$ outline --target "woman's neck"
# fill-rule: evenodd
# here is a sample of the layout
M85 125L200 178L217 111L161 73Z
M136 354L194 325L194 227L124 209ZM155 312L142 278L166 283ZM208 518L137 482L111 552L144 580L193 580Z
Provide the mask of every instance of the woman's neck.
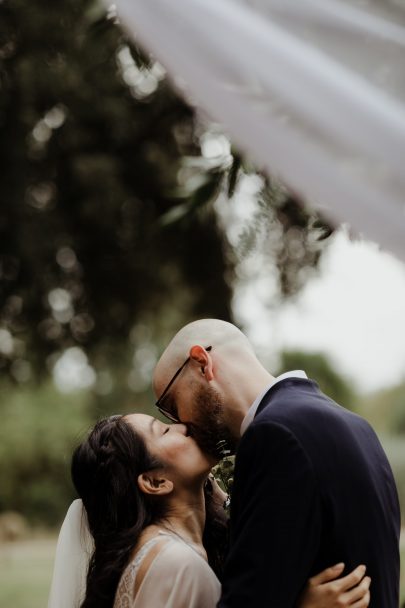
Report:
M206 517L204 491L202 487L198 493L185 492L182 494L174 497L170 502L167 516L163 519L161 523L165 528L174 532L186 541L202 546L202 540Z

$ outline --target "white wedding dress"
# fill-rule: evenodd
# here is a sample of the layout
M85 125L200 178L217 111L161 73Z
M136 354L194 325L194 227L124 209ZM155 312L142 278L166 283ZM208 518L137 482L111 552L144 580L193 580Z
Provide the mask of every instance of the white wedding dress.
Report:
M114 608L214 608L219 600L221 588L217 577L204 559L190 546L180 538L170 533L161 531L158 535L143 545L123 572L117 590ZM79 608L84 598L88 564L94 545L88 529L86 514L81 500L75 500L70 507L60 530L55 559L54 570L49 599L48 608ZM154 558L144 577L135 597L133 593L137 573L143 559L156 543L163 538L167 541Z
M161 531L158 535L146 543L135 556L122 575L117 591L114 608L215 608L220 597L221 587L217 577L204 559L190 546L175 535ZM135 578L143 559L154 545L164 537L168 540L153 560L135 596L134 595Z

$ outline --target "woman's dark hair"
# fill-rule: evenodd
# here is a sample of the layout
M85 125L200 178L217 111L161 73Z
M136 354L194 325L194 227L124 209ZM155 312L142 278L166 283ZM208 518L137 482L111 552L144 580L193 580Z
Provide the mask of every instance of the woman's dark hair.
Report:
M137 480L138 474L164 466L148 452L143 439L122 416L114 416L97 423L86 440L77 447L72 458L71 472L74 485L83 502L87 515L89 527L95 546L88 569L85 598L80 608L112 608L119 581L144 528L167 517L165 501L145 494L138 487ZM205 489L206 511L206 522L203 539L210 564L220 579L227 545L227 522L225 513L213 504L209 481Z
M163 466L150 455L143 440L130 425L120 415L99 421L86 440L76 448L72 458L71 472L74 485L83 502L87 515L90 531L94 540L95 548L91 559L87 576L86 595L80 608L112 608L119 580L143 529L164 516L164 501L151 498L138 488L137 477L143 472Z
M209 564L221 582L222 579L225 558L229 547L229 518L224 508L213 500L211 482L208 478L204 490L206 515L206 519L203 537L203 544L207 554Z

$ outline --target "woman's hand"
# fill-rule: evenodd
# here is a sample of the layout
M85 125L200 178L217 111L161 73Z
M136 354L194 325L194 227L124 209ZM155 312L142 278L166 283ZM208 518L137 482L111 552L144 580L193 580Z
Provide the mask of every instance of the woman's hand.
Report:
M309 580L302 594L298 603L298 608L364 608L368 606L370 601L370 594L369 589L371 581L370 577L365 576L366 566L359 566L349 574L342 578L338 578L342 573L344 569L344 564L339 564L335 566L327 569Z

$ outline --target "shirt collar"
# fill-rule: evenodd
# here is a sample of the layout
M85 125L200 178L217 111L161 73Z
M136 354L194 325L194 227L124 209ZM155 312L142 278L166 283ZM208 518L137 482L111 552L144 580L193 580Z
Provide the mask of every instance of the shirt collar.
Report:
M258 408L262 400L265 395L274 385L283 380L289 378L300 378L307 379L307 376L305 372L301 370L295 370L293 371L285 372L274 379L257 397L250 407L242 422L240 432L242 436L250 425L254 418Z

